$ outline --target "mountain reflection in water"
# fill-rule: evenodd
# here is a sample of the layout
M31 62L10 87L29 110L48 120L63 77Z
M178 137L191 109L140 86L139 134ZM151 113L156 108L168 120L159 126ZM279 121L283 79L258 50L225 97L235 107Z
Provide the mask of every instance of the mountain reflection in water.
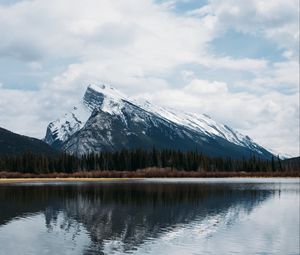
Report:
M66 239L69 238L70 243L68 248L79 254L114 254L133 253L146 243L165 238L169 235L177 234L187 227L197 226L197 230L193 234L205 237L209 237L218 226L234 224L239 218L249 214L256 208L266 201L280 195L280 189L277 184L245 183L228 183L168 182L127 181L123 182L64 184L9 185L0 186L0 202L1 206L0 219L0 235L2 226L8 226L15 221L25 219L44 216L44 226L39 226L39 231L45 227L48 234L43 234L39 240L42 249L47 254L53 254L53 251L63 251L64 247L54 247L49 238L50 233L56 233ZM299 190L293 186L292 192L299 194ZM5 245L0 236L0 246ZM44 244L48 249L43 249Z

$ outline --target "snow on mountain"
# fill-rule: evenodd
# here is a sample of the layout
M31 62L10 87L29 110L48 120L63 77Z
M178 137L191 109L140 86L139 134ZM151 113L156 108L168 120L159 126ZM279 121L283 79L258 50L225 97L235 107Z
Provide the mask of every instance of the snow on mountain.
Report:
M136 122L145 122L150 117L146 114L142 114L143 111L151 114L151 123L157 127L160 119L170 124L173 128L177 129L181 126L185 130L189 130L193 133L197 133L210 139L223 139L235 145L247 148L259 154L263 151L262 147L255 143L247 136L245 136L225 125L219 123L210 118L208 115L202 114L189 113L164 107L157 106L147 101L142 102L131 99L110 86L104 85L99 86L95 85L89 85L81 102L69 112L62 117L49 124L46 135L44 140L49 144L58 147L65 142L77 132L83 129L94 110L102 111L102 112L121 119L127 129L128 115L132 115L130 119ZM132 133L129 129L127 133ZM134 109L131 113L131 108ZM106 132L111 134L111 131ZM144 129L143 134L146 132Z
M143 109L154 113L165 119L175 123L186 127L195 131L201 132L211 137L218 136L216 137L221 137L225 139L238 145L243 145L241 146L249 145L249 143L253 143L249 137L243 135L236 131L234 131L225 125L220 124L213 120L206 114L201 114L189 113L173 109L170 109L162 107L156 106L146 101L145 103L140 105Z
M50 123L47 128L46 136L44 140L44 141L51 145L56 143L57 142L62 142L66 141L69 137L82 128L88 119L91 113L91 112L85 105L81 103L76 107L74 106L72 110L60 118Z
M70 111L65 114L60 118L50 123L47 128L46 136L44 140L50 145L55 144L59 145L68 140L71 136L82 128L85 124L88 119L95 108L100 108L104 111L111 114L121 114L120 110L122 106L122 100L125 96L113 88L103 85L99 86L95 85L89 85L86 91L82 101Z
M118 91L111 87L104 85L99 86L93 85L89 85L84 96L83 101L84 105L91 111L92 111L96 108L100 108L105 112L112 114L121 114L122 102L126 97Z

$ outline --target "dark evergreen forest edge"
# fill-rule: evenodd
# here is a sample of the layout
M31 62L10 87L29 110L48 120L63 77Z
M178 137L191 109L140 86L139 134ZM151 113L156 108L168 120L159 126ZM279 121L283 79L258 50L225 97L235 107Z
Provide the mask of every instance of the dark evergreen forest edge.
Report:
M184 152L166 149L157 151L154 147L152 150L134 149L136 150L124 150L113 152L109 152L93 153L79 157L74 156L64 153L56 155L52 155L38 154L29 152L19 155L4 155L0 156L0 178L28 177L130 177L215 177L238 176L300 176L300 157L286 160L280 160L279 157L274 157L270 160L263 160L256 156L252 156L244 159L238 159L215 157L208 157L197 151Z

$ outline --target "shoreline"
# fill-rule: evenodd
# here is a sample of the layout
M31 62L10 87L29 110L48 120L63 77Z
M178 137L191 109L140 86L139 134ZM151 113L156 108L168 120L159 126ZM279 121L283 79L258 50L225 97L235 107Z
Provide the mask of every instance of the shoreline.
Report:
M32 182L86 182L109 181L119 181L140 179L163 178L300 178L300 171L282 172L214 172L192 171L191 172L168 169L149 168L135 171L91 171L87 172L83 171L71 173L46 173L42 174L32 173L8 172L0 171L0 184L5 183Z
M182 179L194 178L203 179L215 178L219 179L238 178L242 179L251 178L267 178L265 179L272 178L278 178L295 179L299 179L300 181L300 176L228 176L226 177L149 177L144 177L134 178L136 177L128 178L76 178L72 177L60 178L41 178L37 177L33 178L0 178L0 185L2 184L6 184L29 183L50 183L63 182L67 183L68 182L72 183L89 182L98 182L127 181L131 180L158 179L156 178L163 179L177 179L175 178Z

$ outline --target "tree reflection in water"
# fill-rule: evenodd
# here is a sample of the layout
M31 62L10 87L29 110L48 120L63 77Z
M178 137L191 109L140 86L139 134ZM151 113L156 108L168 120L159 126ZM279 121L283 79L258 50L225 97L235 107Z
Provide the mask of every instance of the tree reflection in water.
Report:
M275 190L258 188L253 184L246 184L241 188L235 185L221 184L189 183L171 183L155 182L151 183L135 181L119 183L91 183L56 185L17 185L0 187L0 201L1 205L0 224L4 224L17 217L26 217L26 215L39 212L44 214L46 227L50 232L59 224L60 231L67 232L72 231L73 238L81 234L83 226L90 238L90 245L86 249L85 254L100 253L108 241L117 241L123 252L133 250L147 240L159 238L160 235L170 232L183 226L195 222L200 222L208 217L219 216L219 220L214 222L213 225L220 224L224 221L228 224L237 219L240 213L249 213L259 204L275 194ZM230 210L230 218L224 218L227 215Z

